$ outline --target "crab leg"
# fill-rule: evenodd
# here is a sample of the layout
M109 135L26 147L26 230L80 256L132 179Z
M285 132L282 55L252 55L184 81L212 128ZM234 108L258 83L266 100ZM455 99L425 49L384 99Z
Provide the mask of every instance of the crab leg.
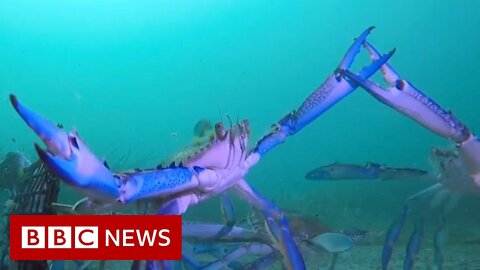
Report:
M293 238L293 235L289 227L286 217L282 215L278 222L267 212L263 214L265 214L266 218L266 226L271 235L271 236L280 252L282 255L286 268L290 270L306 269L305 263L303 257L296 244Z
M305 269L305 266L303 258L293 238L293 235L289 226L287 219L278 207L255 191L249 186L245 180L240 180L235 187L240 195L245 198L248 202L256 208L262 210L267 220L271 220L267 228L272 231L272 239L276 241L281 250L283 250L282 254L287 265L287 267L294 267L288 269Z
M374 27L370 27L363 32L353 43L337 68L316 91L309 96L298 109L288 114L277 123L272 131L257 142L256 146L252 152L260 155L264 154L285 141L286 137L294 134L298 132L326 111L335 104L353 92L358 87L358 83L352 83L344 79L341 75L343 70L348 69L353 62L355 57L359 52L362 45ZM381 57L369 66L362 69L358 75L360 78L367 79L377 71L394 54L394 49L391 52Z
M222 214L224 218L225 224L223 228L214 236L214 239L219 239L229 234L229 233L233 228L236 222L233 206L233 205L227 193L224 193L220 195L221 203L221 208Z
M400 235L406 220L407 216L410 211L410 206L407 204L405 204L401 214L391 225L386 235L386 236L382 252L382 270L386 270L388 266L393 250L393 246L397 241Z
M470 129L454 116L453 113L444 109L422 92L415 88L411 83L404 79L386 62L382 67L383 76L389 87L384 88L373 82L359 76L347 70L342 71L343 77L352 83L358 84L379 101L391 107L410 118L429 130L438 135L456 142L460 154L468 168L469 173L479 188L480 186L480 142ZM365 41L364 45L375 62L381 56L378 52L372 45Z

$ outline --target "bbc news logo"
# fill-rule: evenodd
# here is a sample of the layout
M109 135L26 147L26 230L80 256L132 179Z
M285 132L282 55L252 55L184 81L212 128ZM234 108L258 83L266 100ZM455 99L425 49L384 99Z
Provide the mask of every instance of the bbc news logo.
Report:
M10 259L15 260L143 260L181 260L182 225L181 216L170 215L166 216L108 215L71 215L67 216L49 215L10 215Z

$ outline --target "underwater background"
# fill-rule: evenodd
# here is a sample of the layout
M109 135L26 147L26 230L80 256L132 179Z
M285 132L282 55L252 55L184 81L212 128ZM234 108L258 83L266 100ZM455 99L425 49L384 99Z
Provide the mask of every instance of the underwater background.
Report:
M37 159L32 146L38 140L14 111L8 101L8 94L13 93L29 107L69 129L75 128L99 157L106 158L114 170L153 167L166 157L192 141L194 123L203 118L228 123L226 113L234 120L248 118L252 128L251 145L267 131L270 126L301 103L332 72L355 37L371 24L377 27L368 39L383 52L398 48L390 62L399 73L444 107L450 109L475 132L480 132L478 76L480 69L480 0L377 1L147 1L17 1L0 0L0 155L15 150L25 152L32 161ZM357 90L283 145L266 156L249 175L248 181L264 195L272 199L282 208L318 215L325 223L337 228L353 227L376 231L386 230L398 214L406 198L430 184L416 181L363 181L313 182L304 179L305 173L318 166L334 162L363 163L370 161L401 167L412 167L430 170L428 155L432 146L447 147L449 143L374 99L363 90ZM480 197L463 197L449 217L451 242L480 238ZM206 208L218 209L218 201L210 200L191 210L185 217L220 221L220 215ZM73 202L81 196L65 186L61 193L61 202ZM357 59L354 71L370 62L364 53ZM243 201L236 200L239 208L248 209Z

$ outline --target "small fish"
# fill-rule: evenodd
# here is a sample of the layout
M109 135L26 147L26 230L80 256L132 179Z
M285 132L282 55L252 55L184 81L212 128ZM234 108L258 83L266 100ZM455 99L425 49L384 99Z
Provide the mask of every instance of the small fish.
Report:
M412 234L409 240L406 251L406 256L405 256L403 269L408 270L413 269L416 257L420 249L423 235L423 220L421 217L417 223L416 223L414 232Z
M311 180L327 180L350 179L375 179L379 178L381 170L382 165L374 163L367 163L366 165L348 164L344 164L336 162L325 166L321 166L309 172L305 176L305 178Z
M357 229L352 229L348 230L342 230L339 232L349 237L355 242L365 239L369 231L365 230Z
M388 266L393 250L393 246L397 241L403 228L405 221L407 216L410 211L410 206L406 203L401 214L391 225L386 235L384 246L382 252L382 270L386 270Z
M429 179L430 174L426 171L413 168L401 168L389 167L376 163L368 162L364 165L352 164L345 164L336 162L325 166L321 166L309 172L305 176L305 178L311 180L349 180L353 179L366 180L373 180L377 179L386 180L408 180Z

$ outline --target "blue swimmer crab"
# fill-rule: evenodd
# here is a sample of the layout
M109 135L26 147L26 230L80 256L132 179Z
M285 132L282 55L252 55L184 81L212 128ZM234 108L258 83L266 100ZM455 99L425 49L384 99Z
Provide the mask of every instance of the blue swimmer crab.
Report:
M35 149L43 162L69 185L77 189L88 197L89 207L94 211L116 207L138 201L148 202L156 214L182 214L191 206L231 189L235 190L252 205L262 211L268 218L274 240L282 253L284 261L288 269L305 269L304 261L292 237L286 218L275 205L250 187L245 178L251 168L258 163L262 156L283 142L289 135L294 135L343 98L351 94L360 84L342 75L351 65L373 27L369 27L356 39L335 71L327 78L325 82L310 95L297 110L292 111L275 124L270 132L259 140L253 149L247 150L249 135L249 126L246 120L227 129L218 124L210 146L199 154L166 168L162 167L140 171L113 173L101 160L97 158L80 137L76 131L66 132L43 117L24 106L14 95L9 96L13 107L33 131L38 135L47 148L43 149L35 143ZM393 54L393 50L354 75L364 82L385 64Z
M402 77L386 62L381 68L383 75L388 87L384 88L347 70L342 71L342 76L352 84L358 84L376 99L415 121L432 132L453 142L456 150L450 151L441 151L437 149L433 149L433 157L438 160L440 167L440 173L433 178L438 183L410 197L407 201L400 216L392 225L387 235L382 257L382 268L387 269L393 245L397 240L410 209L409 202L426 194L447 190L479 193L480 189L480 142L476 135L451 112L444 109L433 100L416 88L409 82ZM404 263L404 269L411 269L420 248L423 223L421 219L416 223L415 230L410 238ZM440 251L445 223L442 218L435 240L435 252ZM367 50L372 60L378 59L380 55L376 49L369 43L365 41L363 45ZM436 254L435 259L438 267L443 268L443 259L441 254Z

